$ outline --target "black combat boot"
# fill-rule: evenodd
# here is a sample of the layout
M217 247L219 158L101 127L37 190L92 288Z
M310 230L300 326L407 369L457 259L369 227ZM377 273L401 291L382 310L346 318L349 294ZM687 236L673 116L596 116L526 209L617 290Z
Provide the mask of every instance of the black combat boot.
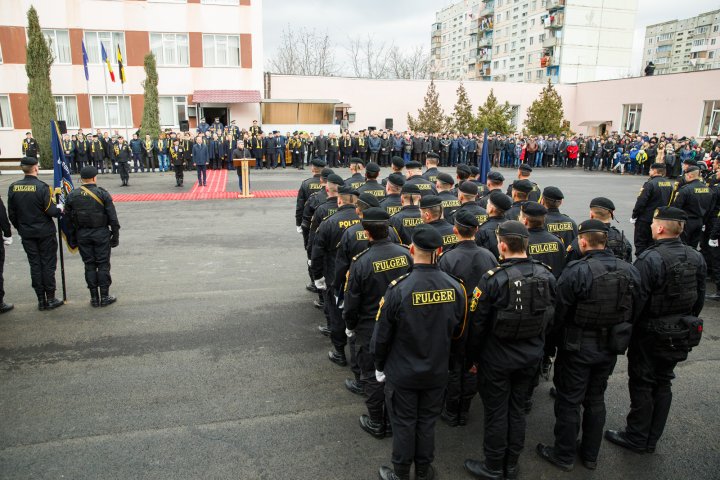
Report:
M331 362L339 366L344 367L348 365L347 361L346 356L344 352L336 351L328 351L328 357Z
M385 466L380 467L379 472L379 478L382 480L409 480L410 476L410 465L404 465L394 464L394 468L392 468Z
M44 292L42 295L38 295L38 310L42 311L47 310L47 302Z
M495 462L490 462L486 459L485 461L480 461L469 459L464 462L464 469L477 478L485 480L502 480L504 475L502 465Z
M460 410L458 416L458 426L465 426L467 425L470 406L471 406L472 398L467 399L462 399L460 403Z
M11 311L14 307L14 305L10 303L1 302L0 305L0 314L2 314Z
M415 467L416 471L416 480L434 480L435 476L435 471L431 464L426 464L418 465L417 463Z
M55 292L53 291L50 291L46 292L46 299L47 297L46 308L47 310L51 310L59 307L63 305L63 301L59 300L60 299L55 298Z
M445 405L441 414L441 420L451 427L455 427L459 425L459 418L458 412L459 406L457 402L446 401Z
M100 306L103 307L107 306L113 303L117 300L114 296L109 295L109 287L100 287Z
M359 422L362 429L371 435L376 438L381 439L385 438L385 425L384 421L377 422L372 420L369 415L364 414L359 417Z
M90 291L91 300L90 303L92 307L99 307L100 305L100 298L99 293L97 288L91 288Z

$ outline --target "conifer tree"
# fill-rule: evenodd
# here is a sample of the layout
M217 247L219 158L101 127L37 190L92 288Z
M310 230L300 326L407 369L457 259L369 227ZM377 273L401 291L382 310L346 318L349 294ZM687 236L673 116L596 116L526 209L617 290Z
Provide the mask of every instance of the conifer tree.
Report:
M451 120L451 125L453 129L461 133L467 133L471 132L474 126L474 118L471 104L468 97L467 92L462 82L461 81L456 92L457 96L457 99Z
M475 122L474 129L477 134L481 133L487 128L489 132L493 132L505 134L513 133L512 120L512 109L507 100L504 104L500 104L492 88L484 104L478 106L478 113Z
M407 119L409 128L414 131L435 132L439 132L443 131L445 127L446 119L444 112L439 102L439 96L432 78L424 99L424 104L423 108L419 109L417 118L413 118L408 112Z
M559 135L565 133L567 129L563 111L562 100L549 79L548 84L543 89L538 99L533 102L529 108L527 113L527 117L524 123L527 134L534 135Z
M154 54L151 52L144 56L144 67L146 75L146 79L143 83L144 91L144 104L141 128L141 138L148 134L153 138L158 138L160 131L159 108L158 79L158 75L156 67L156 60Z

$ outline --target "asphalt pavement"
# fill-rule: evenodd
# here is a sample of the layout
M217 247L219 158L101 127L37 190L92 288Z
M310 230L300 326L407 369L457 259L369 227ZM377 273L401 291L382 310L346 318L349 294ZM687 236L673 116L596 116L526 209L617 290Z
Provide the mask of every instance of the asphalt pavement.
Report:
M365 411L362 399L346 391L342 382L351 372L326 360L330 344L315 328L324 321L304 286L308 281L301 236L294 229L294 198L118 203L121 225L120 246L112 251L113 294L120 300L103 309L90 308L79 255L65 254L69 303L52 312L37 312L26 258L17 236L5 253L5 301L16 304L13 311L0 317L0 479L141 479L373 479L379 465L390 463L391 439L376 440L359 429L358 418ZM677 368L671 417L655 455L636 455L604 441L597 471L589 472L578 462L574 472L563 473L538 459L533 449L538 442L551 442L554 417L548 382L542 382L535 395L535 405L527 420L526 448L520 459L522 479L703 479L718 478L720 469L720 416L720 304L714 302L704 309L705 331L701 345ZM615 200L620 227L631 237L630 213L643 178L555 169L534 172L532 178L542 186L557 185L565 192L564 212L579 220L587 217L590 198L603 195ZM436 431L436 466L440 479L470 479L461 466L465 458L482 458L482 404L476 396L468 426L452 429L439 422ZM112 193L177 192L172 173L131 175L130 187L121 188L117 175L101 175L98 182ZM622 427L629 407L626 361L621 356L607 391L607 428ZM292 190L310 173L290 170L252 173L253 188ZM0 192L4 195L15 176L0 176ZM229 175L227 191L237 191L237 176ZM186 173L186 190L191 189L192 172ZM516 174L510 169L500 169L509 178Z

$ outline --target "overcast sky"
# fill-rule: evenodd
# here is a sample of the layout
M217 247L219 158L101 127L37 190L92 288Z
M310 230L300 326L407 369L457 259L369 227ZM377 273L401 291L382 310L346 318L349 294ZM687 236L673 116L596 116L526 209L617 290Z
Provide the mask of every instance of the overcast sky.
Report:
M435 19L435 12L455 2L450 0L368 0L361 2L346 0L263 0L263 12L264 50L266 61L273 56L278 47L280 32L289 25L305 27L328 33L338 46L335 60L344 61L347 36L365 36L369 34L378 42L393 43L403 48L410 48L421 44L429 51L431 25ZM718 8L719 0L639 0L634 43L635 53L634 67L638 73L641 65L645 26L678 18L685 18Z

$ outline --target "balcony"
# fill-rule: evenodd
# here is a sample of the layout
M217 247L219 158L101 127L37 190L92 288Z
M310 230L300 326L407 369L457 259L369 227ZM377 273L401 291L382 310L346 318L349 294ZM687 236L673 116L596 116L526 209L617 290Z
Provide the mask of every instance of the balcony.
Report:
M553 30L557 29L561 29L564 25L564 14L560 13L555 13L557 14L547 16L543 18L543 24L544 28Z
M701 44L703 45L692 46L690 51L692 52L690 53L702 52L707 51L709 46L706 44Z
M496 75L493 79L495 81L502 82L507 80L507 75L505 74L498 74L500 75Z
M547 3L547 7L548 11L552 13L553 12L559 10L564 9L565 5L565 0L548 0Z
M556 61L555 57L551 55L547 55L540 58L540 67L543 68L549 67L553 66L557 64Z
M488 32L493 31L493 17L482 17L477 19L478 27L479 29L484 32Z
M494 13L494 1L486 1L485 4L484 8L479 12L479 18L490 16Z
M477 46L480 48L489 48L492 46L493 40L493 36L491 35L486 35L484 36L478 40Z
M543 45L542 43L543 48L553 48L557 46L560 40L556 37L550 36L543 40Z
M486 67L484 68L480 68L479 70L480 74L483 78L490 77L491 77L491 69L490 67Z

